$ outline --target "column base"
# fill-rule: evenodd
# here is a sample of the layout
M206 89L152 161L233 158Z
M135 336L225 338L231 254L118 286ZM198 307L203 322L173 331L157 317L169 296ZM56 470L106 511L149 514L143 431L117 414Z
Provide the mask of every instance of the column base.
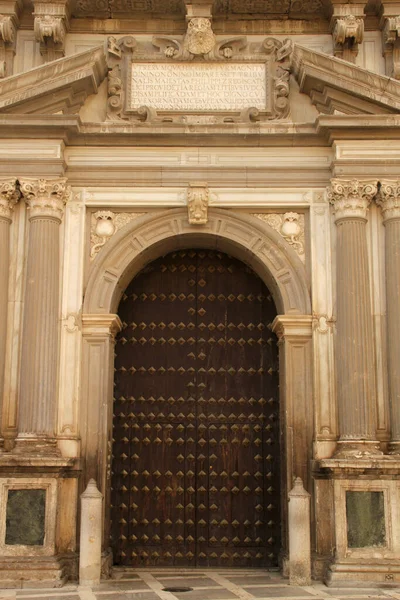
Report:
M376 440L372 441L362 440L339 440L337 446L334 458L369 458L383 456L383 453L380 449L380 443Z
M400 441L394 441L389 443L389 455L398 456L400 456Z
M29 454L38 455L61 456L60 450L58 447L56 438L33 436L18 436L15 441L15 446L12 451L15 454Z

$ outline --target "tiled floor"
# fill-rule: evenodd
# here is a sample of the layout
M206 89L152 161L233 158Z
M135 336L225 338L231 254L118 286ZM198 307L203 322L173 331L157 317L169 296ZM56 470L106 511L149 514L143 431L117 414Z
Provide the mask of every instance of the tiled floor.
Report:
M113 579L103 582L98 586L91 588L74 585L68 585L60 589L40 589L0 590L0 600L238 600L270 600L274 598L296 600L365 600L370 599L382 600L389 598L400 600L400 587L384 589L359 587L355 588L328 588L319 583L304 587L293 587L277 573L251 570L151 570L139 569L134 571L115 568ZM163 589L167 587L189 587L193 589L188 592L168 592Z

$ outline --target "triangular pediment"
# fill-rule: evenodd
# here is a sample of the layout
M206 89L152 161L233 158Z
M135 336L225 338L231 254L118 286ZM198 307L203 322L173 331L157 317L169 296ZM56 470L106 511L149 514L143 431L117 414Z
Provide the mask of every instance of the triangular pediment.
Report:
M88 96L97 92L99 86L106 76L107 72L106 58L103 46L48 63L23 73L11 76L0 80L0 113L25 114L45 114L49 115L58 113L69 114L78 113Z
M370 114L395 114L400 112L400 82L389 77L377 74L348 62L322 53L317 52L296 44L293 51L292 66L293 73L299 85L300 91L310 96L312 102L321 113L330 114L351 114L355 115Z

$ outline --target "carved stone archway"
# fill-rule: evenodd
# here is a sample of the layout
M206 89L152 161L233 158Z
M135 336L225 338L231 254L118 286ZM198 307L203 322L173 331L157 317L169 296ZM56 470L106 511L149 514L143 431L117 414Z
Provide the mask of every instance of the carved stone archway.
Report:
M207 225L193 226L189 224L185 208L149 214L132 221L122 229L102 248L90 271L83 304L82 327L83 338L82 361L81 410L80 415L84 477L83 486L92 477L96 479L105 497L105 516L104 546L108 547L109 527L109 488L111 456L113 378L113 353L114 337L121 324L116 313L121 296L129 283L144 266L153 260L176 249L200 247L220 250L237 258L251 267L266 284L273 296L278 313L273 326L280 340L280 382L283 452L282 487L283 543L286 548L287 534L286 528L287 494L292 485L293 477L301 477L311 492L310 461L312 457L313 423L312 394L312 357L311 346L312 324L310 295L304 266L291 246L275 231L265 223L251 216L222 209L210 209Z

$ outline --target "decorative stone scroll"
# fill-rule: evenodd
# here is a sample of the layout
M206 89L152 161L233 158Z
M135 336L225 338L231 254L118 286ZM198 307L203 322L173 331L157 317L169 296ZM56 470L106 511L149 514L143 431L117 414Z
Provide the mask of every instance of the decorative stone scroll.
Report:
M128 213L126 212L116 213L106 210L101 210L92 214L91 221L90 250L90 260L94 260L100 250L113 235L128 223L146 213L143 212Z
M304 214L300 214L295 212L288 212L283 214L277 213L252 213L253 216L265 222L276 231L281 234L284 238L294 249L304 264L305 260L305 219Z
M206 125L216 123L252 122L287 118L289 114L289 77L292 43L289 39L282 41L270 38L248 48L246 36L218 40L212 31L210 18L196 17L189 20L187 33L180 39L165 36L152 38L154 49L150 51L145 43L126 36L118 40L112 35L108 40L108 109L107 118L111 120L128 120L150 124L175 122L185 124Z

